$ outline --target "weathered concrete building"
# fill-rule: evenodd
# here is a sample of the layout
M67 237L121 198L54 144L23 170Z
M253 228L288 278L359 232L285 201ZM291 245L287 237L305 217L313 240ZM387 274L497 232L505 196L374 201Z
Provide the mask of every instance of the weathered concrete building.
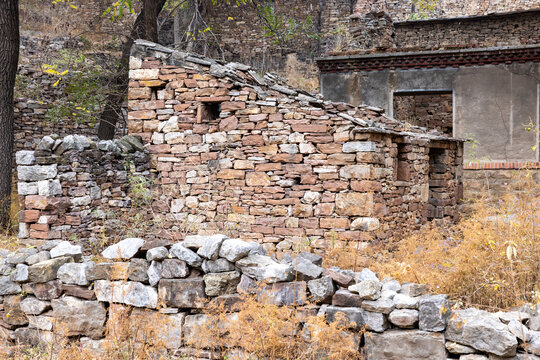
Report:
M357 4L357 13L351 16L351 29L355 36L359 49L319 59L322 93L331 100L383 107L389 116L416 125L440 130L457 137L472 139L474 143L466 145L465 164L468 188L473 191L479 188L478 179L487 179L493 189L504 188L511 170L525 167L539 167L538 130L540 98L540 2L513 2L501 7L488 6L489 2L471 2L477 5L463 10L467 16L456 17L455 6L451 1L442 1L436 18L424 20L404 20L403 6L397 6L397 2L359 2ZM502 9L514 11L499 13L485 13Z

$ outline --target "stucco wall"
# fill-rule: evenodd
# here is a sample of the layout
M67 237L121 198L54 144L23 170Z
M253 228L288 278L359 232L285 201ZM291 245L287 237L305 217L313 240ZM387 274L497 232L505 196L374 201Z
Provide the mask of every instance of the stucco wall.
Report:
M523 160L538 161L538 153L532 150L537 137L534 131L527 131L525 126L531 122L538 124L539 95L538 84L540 77L540 66L537 62L507 65L492 65L442 69L438 68L415 70L390 70L350 73L321 73L322 91L325 97L337 101L348 101L354 104L365 104L382 108L393 117L393 93L418 90L423 91L435 90L453 92L454 132L455 137L473 138L479 146L466 145L465 158L469 160L481 159L490 160Z

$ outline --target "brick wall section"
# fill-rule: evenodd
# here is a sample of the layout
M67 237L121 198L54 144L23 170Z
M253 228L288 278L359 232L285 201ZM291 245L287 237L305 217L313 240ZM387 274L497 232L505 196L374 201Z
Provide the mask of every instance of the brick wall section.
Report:
M521 13L485 16L470 18L465 17L452 19L426 20L395 22L391 15L385 12L362 14L356 14L351 17L351 32L362 49L380 49L397 51L408 50L481 47L516 46L540 43L540 10Z
M482 47L515 46L540 43L540 11L500 16L473 18L467 20L437 21L423 21L399 23L394 24L395 38L394 47L401 48L438 48L461 47Z
M24 150L16 153L18 180L18 192L21 204L19 236L24 243L34 245L50 239L68 239L85 240L83 244L87 250L94 240L99 240L105 235L111 238L120 229L122 214L129 212L133 205L130 195L130 177L141 176L149 176L147 154L135 152L132 146L126 145L126 137L119 140L96 142L84 136L72 135L56 140L46 135L35 150Z
M452 94L413 95L400 95L394 94L394 118L399 120L408 122L413 125L424 127L431 129L435 129L449 135L452 135L452 125L453 121L452 108Z
M229 231L239 237L264 241L269 250L288 250L293 243L308 240L317 248L323 248L333 241L385 239L397 232L426 222L429 197L429 149L434 146L442 149L446 166L445 191L451 201L444 209L444 216L454 217L460 184L462 156L461 143L436 134L425 134L420 128L409 127L384 117L378 110L328 102L316 97L274 83L267 74L264 79L238 64L224 66L211 60L177 52L144 42L139 42L132 51L129 96L129 128L131 133L140 135L148 144L151 170L157 173L158 182L154 194L154 209L165 214L163 227L182 232L202 232ZM398 143L403 143L400 167L406 171L404 180L397 180Z
M427 16L430 18L445 18L482 15L531 9L540 8L540 0L501 0L497 1L489 0L473 0L469 1L455 0L438 0L433 12ZM383 11L389 14L394 21L404 21L410 19L413 12L413 4L412 0L357 0L354 13L361 14L366 14L370 12L378 12Z

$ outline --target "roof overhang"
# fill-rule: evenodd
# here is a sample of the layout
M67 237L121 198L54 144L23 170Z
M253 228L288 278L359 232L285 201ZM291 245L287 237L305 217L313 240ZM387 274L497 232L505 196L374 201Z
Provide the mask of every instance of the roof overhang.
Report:
M498 47L488 48L473 48L453 50L442 50L387 53L375 53L364 55L334 56L315 59L322 74L323 73L358 72L402 69L441 68L468 66L475 66L532 62L540 62L540 43L531 45Z

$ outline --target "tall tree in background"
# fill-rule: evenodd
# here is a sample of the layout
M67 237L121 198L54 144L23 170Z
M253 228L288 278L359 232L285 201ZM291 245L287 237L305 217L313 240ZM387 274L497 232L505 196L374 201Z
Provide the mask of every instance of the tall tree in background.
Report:
M10 199L11 193L12 157L14 136L13 129L14 110L13 103L14 87L18 61L19 51L19 27L18 0L1 0L0 3L0 198L1 202L0 211L0 225L3 229L9 222Z
M117 120L121 115L120 110L128 88L128 75L130 51L135 39L142 39L157 42L158 38L158 30L157 19L167 0L143 0L143 5L141 10L136 19L130 34L122 47L122 55L118 65L116 75L111 84L110 92L107 98L105 107L101 117L98 129L98 137L101 139L112 139L115 135Z

